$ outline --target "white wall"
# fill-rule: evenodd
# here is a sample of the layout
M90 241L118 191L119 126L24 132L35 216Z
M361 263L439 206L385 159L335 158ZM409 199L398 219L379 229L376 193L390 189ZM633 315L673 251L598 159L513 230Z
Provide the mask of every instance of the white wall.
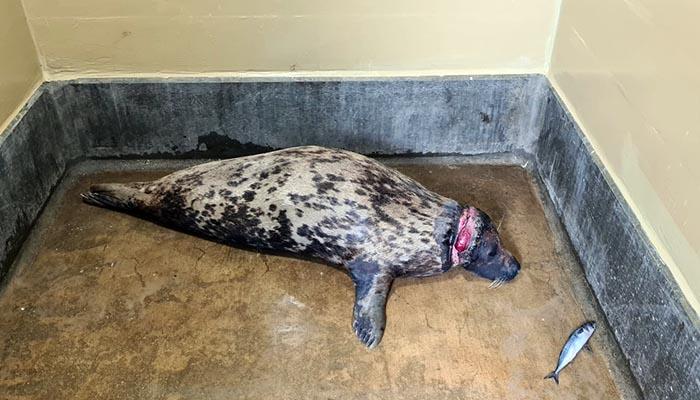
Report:
M34 45L32 41L20 0L2 0L0 4L0 134L19 109L24 104L28 97L42 79L42 75Z
M575 115L592 144L642 223L643 227L669 266L691 304L700 312L700 161L700 2L693 0L564 0L549 75L550 79Z
M398 1L376 0L99 0L24 0L29 22L34 33L45 71L51 79L91 75L96 76L199 74L225 74L235 72L311 72L336 71L342 75L356 73L382 75L460 73L490 74L505 73L544 73L553 36L559 0L534 0L524 1L502 0L410 0Z

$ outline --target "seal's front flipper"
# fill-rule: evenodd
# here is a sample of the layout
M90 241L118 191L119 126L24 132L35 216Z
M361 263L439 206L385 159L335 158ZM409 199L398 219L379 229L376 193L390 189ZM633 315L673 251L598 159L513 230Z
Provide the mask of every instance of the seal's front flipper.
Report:
M374 348L381 341L384 331L386 323L385 307L388 295L393 278L387 280L382 277L378 277L372 282L356 284L356 297L353 314L354 318L353 323L353 329L358 338L369 348Z
M588 343L584 344L585 351L586 349L587 351L592 353L592 348L591 348L589 343Z
M356 295L353 316L353 329L358 338L369 348L374 348L381 340L384 332L386 321L385 309L388 296L394 277L383 271L374 263L359 261L348 266L355 285Z

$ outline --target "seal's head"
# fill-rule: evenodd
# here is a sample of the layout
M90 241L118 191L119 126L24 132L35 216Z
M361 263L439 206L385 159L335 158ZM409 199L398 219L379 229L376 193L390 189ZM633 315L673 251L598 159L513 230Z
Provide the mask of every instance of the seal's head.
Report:
M459 225L452 249L452 265L460 265L467 269L484 278L500 283L511 280L517 275L520 268L520 264L511 253L502 246L497 230L486 213L474 207L466 207L463 211L459 221Z

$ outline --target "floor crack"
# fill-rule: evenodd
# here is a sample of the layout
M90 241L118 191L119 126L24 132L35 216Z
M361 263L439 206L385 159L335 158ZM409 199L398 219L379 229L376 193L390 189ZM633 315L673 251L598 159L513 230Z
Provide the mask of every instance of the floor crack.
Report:
M425 323L427 327L428 328L434 331L442 333L445 333L445 331L440 329L438 329L430 325L427 315L428 314L424 312L424 317Z
M132 258L133 261L134 259L135 264L133 268L134 271L137 276L139 281L140 281L141 286L145 288L145 281L141 273L139 272L137 267L141 264L140 263L136 258Z
M264 273L263 274L263 275L267 274L270 270L269 264L268 264L266 255L262 254L260 255L264 265L265 265L266 268Z
M434 329L430 324L426 313L424 313L424 317L425 323L428 328L432 330L434 330Z
M198 250L200 253L200 254L196 260L194 267L194 268L196 271L199 263L206 253L206 251L196 246L194 246L194 249Z

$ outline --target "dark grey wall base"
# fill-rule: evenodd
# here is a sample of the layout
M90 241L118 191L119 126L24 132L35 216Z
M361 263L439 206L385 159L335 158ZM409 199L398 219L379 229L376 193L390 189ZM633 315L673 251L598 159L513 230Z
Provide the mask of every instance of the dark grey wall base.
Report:
M15 254L51 193L71 162L87 158L222 158L258 153L276 148L310 144L338 147L374 155L480 154L513 153L531 160L569 235L590 284L647 399L700 398L700 324L622 198L544 76L531 75L374 80L301 81L167 80L97 80L43 84L18 118L0 138L0 277L4 278Z
M0 281L4 281L13 259L39 213L48 199L54 187L58 184L70 162L82 156L82 150L72 134L65 131L50 95L40 90L34 95L21 113L11 124L7 131L0 135Z
M423 79L320 81L279 81L275 82L215 81L166 82L162 81L119 81L52 84L48 87L69 130L87 142L87 157L108 157L206 158L239 156L269 149L314 144L343 148L367 154L471 154L505 152L532 147L539 130L539 101L547 90L547 80L540 76L495 77Z
M583 267L588 281L596 296L646 398L653 399L700 399L700 326L695 312L690 308L669 272L642 231L636 219L594 154L589 144L556 94L551 90L544 100L545 109L543 126L535 153L535 166L566 229Z

